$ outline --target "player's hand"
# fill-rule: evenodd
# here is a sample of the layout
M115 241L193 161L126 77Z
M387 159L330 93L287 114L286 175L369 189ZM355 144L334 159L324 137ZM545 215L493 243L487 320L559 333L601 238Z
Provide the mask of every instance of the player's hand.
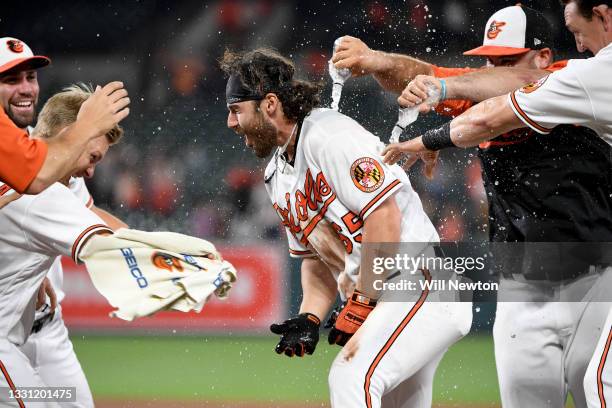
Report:
M374 73L380 68L380 53L369 48L364 42L357 38L349 36L343 36L332 56L332 61L337 69L349 68L353 76L360 76Z
M0 209L2 208L11 202L16 200L21 197L22 194L20 194L16 192L3 196L0 197Z
M419 159L419 154L431 152L422 144L421 137L416 138L399 143L393 143L386 146L381 153L384 163L392 165L405 158L410 166Z
M370 298L355 290L342 309L337 315L328 336L328 340L329 344L337 344L343 347L358 329L359 329L376 305L376 300ZM329 320L333 320L334 316L333 313Z
M129 114L129 110L128 106L130 102L127 91L122 82L115 81L108 84L103 87L97 86L94 92L82 105L77 115L77 122L83 126L93 129L89 138L93 138L105 134L115 126Z
M279 324L272 324L269 329L275 334L281 335L281 338L275 349L277 354L283 353L289 357L297 356L302 357L306 354L312 355L315 349L319 339L319 335L320 319L316 316L310 313L302 313L297 316L287 320Z
M53 315L57 306L57 297L55 292L48 278L45 277L39 288L37 295L36 310L40 309L44 305L46 304L47 296L49 297L50 301L50 311L51 315Z
M409 170L414 164L420 160L423 162L423 173L427 179L431 180L434 178L435 170L437 166L439 154L439 151L428 151L414 154L408 154L404 155L405 160L400 162L401 165L404 170Z
M398 98L398 102L400 106L408 108L419 106L419 113L428 113L436 106L439 101L439 97L435 102L429 103L426 102L430 95L432 89L440 95L442 88L440 80L433 76L425 75L417 75L406 87Z

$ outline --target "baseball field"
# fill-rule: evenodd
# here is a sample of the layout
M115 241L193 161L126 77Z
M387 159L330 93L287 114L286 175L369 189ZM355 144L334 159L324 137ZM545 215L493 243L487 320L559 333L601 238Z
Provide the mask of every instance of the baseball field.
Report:
M338 349L327 345L323 337L314 355L303 359L281 357L273 353L275 342L274 337L206 336L159 337L113 337L111 336L73 336L74 347L88 377L98 407L170 407L255 408L272 407L285 408L328 407L327 371ZM487 335L473 335L464 339L449 350L441 363L436 376L434 394L434 406L440 408L469 408L499 407L492 338Z

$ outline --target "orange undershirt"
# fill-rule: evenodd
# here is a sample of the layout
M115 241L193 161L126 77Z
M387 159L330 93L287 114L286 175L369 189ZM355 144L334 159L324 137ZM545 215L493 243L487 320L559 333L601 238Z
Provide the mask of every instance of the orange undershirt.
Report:
M33 181L40 170L45 160L47 153L47 145L44 141L36 139L31 139L25 131L17 127L7 115L3 109L0 109L0 181L5 183L18 192L23 193Z

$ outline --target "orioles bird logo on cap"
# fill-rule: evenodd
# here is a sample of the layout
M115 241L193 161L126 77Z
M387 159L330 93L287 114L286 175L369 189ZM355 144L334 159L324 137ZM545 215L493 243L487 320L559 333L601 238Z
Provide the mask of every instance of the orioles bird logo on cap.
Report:
M487 38L490 39L494 39L498 36L501 31L501 27L505 26L507 24L504 22L500 22L493 20L495 21L492 21L487 32Z
M18 53L24 52L23 51L23 44L21 41L17 40L8 40L7 43L8 49L13 52Z

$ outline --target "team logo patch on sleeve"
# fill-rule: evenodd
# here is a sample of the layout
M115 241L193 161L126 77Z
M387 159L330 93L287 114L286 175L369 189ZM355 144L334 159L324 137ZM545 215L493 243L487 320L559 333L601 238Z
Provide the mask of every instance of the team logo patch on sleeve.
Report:
M544 84L548 77L548 75L544 77L535 82L530 83L520 89L519 91L526 94L532 93Z
M354 162L351 167L351 178L356 187L362 191L369 193L378 189L383 184L385 176L383 169L379 162L369 157L363 157Z

